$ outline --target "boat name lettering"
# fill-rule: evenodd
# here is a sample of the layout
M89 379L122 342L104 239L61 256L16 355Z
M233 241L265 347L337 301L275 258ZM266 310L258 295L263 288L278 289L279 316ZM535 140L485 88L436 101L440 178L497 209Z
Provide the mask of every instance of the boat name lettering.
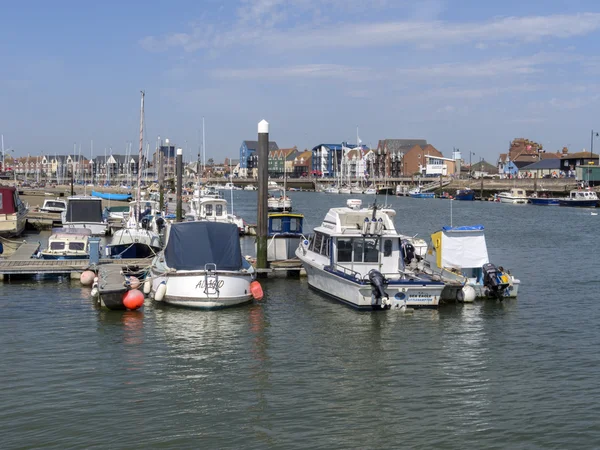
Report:
M218 283L214 280L209 280L208 283L208 287L209 289L222 288L224 285L224 280L219 280ZM196 286L196 288L200 288L204 289L206 286L206 281L204 280L200 280Z

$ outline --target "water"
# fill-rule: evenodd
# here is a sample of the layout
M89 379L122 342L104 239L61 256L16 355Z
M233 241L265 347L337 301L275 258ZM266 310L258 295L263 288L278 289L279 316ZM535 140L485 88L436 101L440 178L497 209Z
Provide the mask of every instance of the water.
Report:
M263 302L225 311L203 312L147 304L142 311L121 313L93 309L88 290L71 281L14 281L0 285L0 435L2 448L288 448L600 448L600 364L597 295L600 221L587 210L465 202L453 202L453 224L484 224L491 259L514 272L522 281L519 300L444 306L437 311L418 311L413 314L358 312L329 300L308 289L306 280L270 279L262 283L267 296ZM389 197L388 202L397 210L396 225L403 232L424 237L450 221L450 201ZM293 192L294 207L304 212L311 227L318 224L329 206L344 204L348 196ZM254 223L254 192L234 192L234 210Z

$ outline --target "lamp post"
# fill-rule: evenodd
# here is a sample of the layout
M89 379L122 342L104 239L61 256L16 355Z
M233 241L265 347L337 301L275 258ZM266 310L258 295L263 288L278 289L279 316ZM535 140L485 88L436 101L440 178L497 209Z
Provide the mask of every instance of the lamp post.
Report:
M590 159L594 158L593 157L593 149L594 137L598 137L599 135L599 133L598 132L594 132L594 130L591 130L591 136L590 155ZM600 166L600 155L599 157L599 161L598 165Z
M475 155L475 153L471 151L469 151L469 178L472 178L472 155Z

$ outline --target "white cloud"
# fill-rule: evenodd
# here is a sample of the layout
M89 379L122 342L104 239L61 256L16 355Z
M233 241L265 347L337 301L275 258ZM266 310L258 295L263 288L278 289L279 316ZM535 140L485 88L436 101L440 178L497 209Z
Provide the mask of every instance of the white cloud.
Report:
M559 14L555 15L496 18L485 22L470 22L454 23L437 20L340 23L319 28L312 25L310 21L299 22L292 26L288 24L276 26L289 16L293 7L302 9L306 2L301 1L293 6L280 0L258 0L247 4L240 9L241 18L238 23L214 27L195 27L189 33L174 33L159 37L147 36L139 42L144 48L155 51L163 51L170 48L181 48L186 51L194 51L202 48L256 45L279 51L316 48L357 48L413 45L423 48L472 42L480 46L495 42L528 42L551 38L566 38L585 35L600 30L600 13Z
M327 78L331 79L360 80L373 79L373 74L366 70L342 65L330 64L311 64L307 65L298 65L286 67L255 68L235 69L218 69L211 72L214 78L236 80L263 79L270 79L309 78Z

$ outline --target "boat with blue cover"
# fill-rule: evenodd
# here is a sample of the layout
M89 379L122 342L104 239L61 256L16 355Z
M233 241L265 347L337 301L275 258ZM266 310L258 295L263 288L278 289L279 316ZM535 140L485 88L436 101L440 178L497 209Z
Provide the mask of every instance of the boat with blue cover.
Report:
M131 193L124 194L118 193L106 193L102 192L92 191L91 195L94 197L100 198L105 200L118 201L128 201L132 200L133 197Z
M549 197L535 197L533 196L528 198L529 202L533 205L550 206L557 206L561 203L559 198Z
M413 198L434 198L436 195L432 192L426 192L422 191L422 186L417 186L419 187L414 188L409 191L409 196Z

